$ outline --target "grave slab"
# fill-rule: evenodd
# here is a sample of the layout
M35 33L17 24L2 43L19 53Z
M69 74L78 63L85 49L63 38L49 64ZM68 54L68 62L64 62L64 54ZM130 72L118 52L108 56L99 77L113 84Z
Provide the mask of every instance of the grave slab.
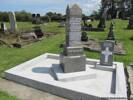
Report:
M84 71L84 75L83 72L78 72L79 76L76 75L76 73L69 73L69 75L62 74L64 73L59 74L60 70L58 70L59 65L60 67L59 59L59 55L46 53L29 61L26 62L6 71L5 72L5 78L14 81L31 87L57 95L63 97L74 100L127 100L127 94L126 83L125 79L123 63L115 62L113 63L117 66L116 67L115 71L111 71L103 70L96 68L95 69L95 64L100 62L99 60L93 59L86 59L86 70ZM67 79L70 81L63 81L57 80L57 76L61 77L63 79ZM69 77L70 74L75 74L77 79ZM88 75L92 76L90 77L86 78L86 73L88 70ZM53 69L55 67L57 67L57 70L54 74Z

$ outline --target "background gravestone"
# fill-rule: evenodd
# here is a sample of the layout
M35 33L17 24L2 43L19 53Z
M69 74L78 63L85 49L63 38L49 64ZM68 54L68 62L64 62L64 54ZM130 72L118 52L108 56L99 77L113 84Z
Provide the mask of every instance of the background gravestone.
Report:
M101 13L101 16L100 21L98 25L98 28L100 28L104 29L106 26L106 20L108 8L105 6L107 5L103 6Z
M2 32L6 32L7 30L6 24L3 22L1 24L1 30Z
M66 45L65 45L63 53L61 53L60 58L60 63L62 68L65 73L76 72L80 71L84 71L85 69L86 60L85 60L86 58L84 54L83 53L83 49L84 48L80 47L81 43L81 25L82 15L82 11L79 7L79 6L75 4L76 5L73 5L69 10L69 6L67 7L66 14L67 18L66 16Z
M108 34L107 40L115 40L114 32L113 29L114 31L114 26L113 22L111 22L110 29L109 33Z
M36 14L32 14L32 24L36 24Z
M131 0L131 4L132 8L131 6L131 12L129 13L131 13L128 26L129 29L133 29L133 0Z
M41 24L41 18L40 14L32 14L32 24Z
M113 59L114 45L114 41L110 41L108 40L104 42L103 42L101 46L101 54L100 61L100 65L107 66L112 66L113 64Z
M41 19L40 14L37 14L36 17L36 24L41 24Z
M11 33L15 33L17 31L17 27L15 14L14 12L9 12L10 25L10 31Z

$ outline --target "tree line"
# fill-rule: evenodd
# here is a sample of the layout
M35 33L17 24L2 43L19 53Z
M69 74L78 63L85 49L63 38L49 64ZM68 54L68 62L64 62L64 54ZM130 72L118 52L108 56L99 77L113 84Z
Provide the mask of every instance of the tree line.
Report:
M47 13L43 16L40 16L41 20L44 21L50 21L48 20L52 21L56 21L65 20L65 15L60 14L60 13L53 12L49 12ZM27 12L23 10L24 11L15 12L16 20L19 22L31 22L32 20L32 13ZM8 22L9 20L9 16L8 13L10 12L1 12L0 10L0 21Z
M50 21L65 21L65 19L66 15L62 15L61 13L52 12L48 12L44 15L39 17L41 18L41 20L45 22ZM32 20L32 13L27 12L23 10L24 11L15 12L16 20L19 22L31 22ZM9 16L8 13L10 12L1 12L0 10L0 21L7 22L9 22ZM83 17L87 18L88 17L89 19L89 16L87 16L84 14L83 13Z

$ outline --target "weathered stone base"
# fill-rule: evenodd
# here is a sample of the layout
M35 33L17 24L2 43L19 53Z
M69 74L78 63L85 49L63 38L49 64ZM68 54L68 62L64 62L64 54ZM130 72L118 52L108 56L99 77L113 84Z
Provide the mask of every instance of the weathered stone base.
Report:
M68 73L74 72L85 71L86 60L86 56L85 55L77 56L64 56L62 53L60 56L60 63L63 70L63 72Z

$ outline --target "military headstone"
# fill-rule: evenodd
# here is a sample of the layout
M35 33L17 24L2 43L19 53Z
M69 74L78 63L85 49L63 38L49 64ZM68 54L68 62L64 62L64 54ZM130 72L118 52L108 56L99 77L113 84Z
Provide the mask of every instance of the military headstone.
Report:
M9 12L10 25L10 31L11 33L15 33L17 31L17 27L15 14L14 12Z
M110 41L108 40L104 42L103 42L101 46L101 54L100 61L100 65L107 66L112 66L113 64L113 57L114 45L114 41Z
M62 68L65 73L76 72L80 71L84 71L85 69L86 60L85 60L86 58L84 54L83 53L83 48L79 45L81 45L81 23L82 11L79 7L79 6L75 4L76 5L73 5L70 9L68 5L66 12L67 17L66 22L66 47L65 45L63 53L61 53L60 58L60 63Z

